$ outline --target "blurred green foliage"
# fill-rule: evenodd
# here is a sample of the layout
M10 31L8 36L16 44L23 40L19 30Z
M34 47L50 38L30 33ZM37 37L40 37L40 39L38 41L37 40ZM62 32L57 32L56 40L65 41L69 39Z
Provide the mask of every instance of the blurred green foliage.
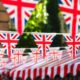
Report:
M25 31L30 32L44 32L44 27L47 23L47 17L46 6L47 0L41 0L37 5L34 11L33 12L31 17L27 23L25 29Z
M35 43L33 38L31 34L29 33L26 33L22 34L18 43L16 46L18 48L30 48L37 47L36 43Z

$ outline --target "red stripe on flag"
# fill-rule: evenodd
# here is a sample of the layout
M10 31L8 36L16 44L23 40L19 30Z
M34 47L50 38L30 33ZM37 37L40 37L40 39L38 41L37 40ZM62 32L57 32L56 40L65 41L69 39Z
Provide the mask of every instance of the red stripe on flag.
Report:
M45 70L45 75L47 75L48 71L48 67L46 67Z
M14 35L12 39L15 39L18 35L17 33L15 36Z
M25 71L26 70L23 70L22 75L22 80L25 80L25 74L26 76Z
M9 0L3 0L1 1L5 4L7 4L11 5L9 4L14 5L16 6L16 4L19 8L21 6L22 7L26 7L27 4L27 7L31 7L32 8L36 6L36 4L34 3L24 2L21 0L15 0L17 1Z
M72 64L70 68L70 73L72 73L73 75L74 64Z
M1 35L3 34L0 34L0 37L4 39L6 38Z
M14 76L15 71L13 71L11 75L11 76L13 80Z
M80 40L80 36L77 40L78 42Z
M71 41L71 38L68 36L66 36L69 41Z
M29 69L28 72L28 77L30 77L31 71L31 69Z
M39 40L40 40L39 35L38 37L35 33L35 37Z
M51 72L50 77L53 78L54 76L54 67L51 67Z
M39 75L42 79L42 68L40 68L39 71Z
M68 64L64 65L64 78L67 74L68 70L68 65L66 65Z
M14 14L15 11L13 9L12 11L7 14L10 15Z
M70 20L72 18L70 17L69 17L65 19L65 22Z
M18 72L17 70L16 80L18 78L20 74L20 70Z
M7 77L10 77L10 71L7 71Z
M37 76L37 69L35 68L33 72L33 80L35 80Z
M70 0L65 0L66 3L69 7L70 5L70 3L68 1Z
M25 14L29 17L30 17L30 13L29 15L26 11Z
M18 11L17 16L19 16L18 19L18 30L21 35L22 33L22 26L23 28L22 23L22 14L21 16L22 12L21 14L22 10L21 7L22 9L21 3L22 5L21 0L17 0L19 1L18 7Z
M50 40L52 36L53 35L49 36L47 40Z
M60 74L60 66L58 66L57 69L57 74L61 75Z

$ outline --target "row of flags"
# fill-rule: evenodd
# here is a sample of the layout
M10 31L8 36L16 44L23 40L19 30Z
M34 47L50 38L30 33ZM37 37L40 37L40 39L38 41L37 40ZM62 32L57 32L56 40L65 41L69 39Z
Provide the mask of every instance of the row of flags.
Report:
M63 33L58 34L60 33L31 33L32 37L33 35L34 40L38 46L38 48L36 49L38 49L41 54L42 52L42 54L45 59L46 55L47 52L50 51L51 46L50 48L50 46L52 42L52 40L54 44L54 40L55 36L60 35L62 35L64 40L64 43L65 41L68 45L68 50L72 52L73 54L74 52L73 57L75 57L76 56L80 48L80 34L76 34L75 41L73 39L71 35L72 34L66 33L67 34ZM19 39L20 39L21 35L19 33L15 32L1 32L0 35L0 42L5 50L5 53L10 57L12 53L12 49L14 49L15 48L17 44Z
M66 50L64 51L65 50L61 51L58 49L60 48L56 49L58 48L53 48L54 50L49 49L51 50L46 53L46 57L44 59L43 56L41 53L37 52L37 49L38 48L35 49L36 51L32 51L31 53L28 53L28 55L24 55L24 50L26 49L22 48L18 49L20 48L15 49L17 48L13 49L14 53L10 56L12 57L8 57L6 54L5 56L3 52L3 55L1 52L0 57L0 69L3 65L5 67L7 63L11 63L11 61L14 65L14 66L20 63L25 63L30 65L27 65L27 66L31 65L30 66L32 65L32 63L36 65L34 66L38 65L36 66L42 66L47 63L48 64L54 63L54 65L60 65L62 62L62 64L67 62L73 59L73 56L71 52ZM8 68L10 68L9 66Z

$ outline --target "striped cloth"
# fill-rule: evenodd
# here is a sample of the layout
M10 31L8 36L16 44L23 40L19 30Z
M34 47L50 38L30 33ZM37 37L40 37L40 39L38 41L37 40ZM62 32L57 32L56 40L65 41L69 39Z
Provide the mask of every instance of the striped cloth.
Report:
M36 75L37 76L41 76L41 78L44 78L45 75L49 75L52 79L56 74L60 74L61 78L62 77L66 76L67 73L73 73L71 74L76 75L77 71L80 71L80 58L76 59L75 60L68 63L62 64L58 66L56 64L54 67L54 64L50 64L46 66L41 66L43 67L39 66L35 67L35 65L31 67L27 68L26 67L23 69L17 69L18 67L13 70L11 70L8 72L7 73L8 75L13 77L13 80L16 80L17 77L21 77L22 79L23 80L27 80L25 79L29 76L33 79L31 80L35 80Z
M41 76L41 78L45 78L43 77L48 74L52 79L56 74L60 74L61 77L63 77L68 73L73 73L71 74L76 75L77 71L79 71L80 69L80 62L78 62L74 64L73 63L71 64L72 63L69 64L57 66L52 66L37 68L32 69L34 68L30 69L32 68L29 69L19 70L10 71L8 74L13 77L13 80L16 80L17 77L21 77L23 79L21 80L26 80L26 79L29 75L32 79L33 80L34 80L36 76Z

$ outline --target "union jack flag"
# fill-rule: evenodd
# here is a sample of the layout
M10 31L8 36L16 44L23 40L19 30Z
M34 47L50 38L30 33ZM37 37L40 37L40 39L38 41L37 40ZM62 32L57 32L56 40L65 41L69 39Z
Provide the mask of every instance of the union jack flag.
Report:
M64 38L64 40L68 45L68 49L72 51L73 57L74 59L78 54L77 53L79 49L80 45L80 35L79 37L80 34L76 34L75 41L74 40L71 35L72 34L63 34Z
M74 39L75 40L76 33L77 33L79 29L80 31L80 0L59 0L59 7L62 12L62 13L64 17L64 19L66 23L68 26L67 26L69 30L69 32L73 33L72 34L72 36Z
M0 35L0 42L3 46L4 50L5 48L5 53L7 53L7 54L10 58L12 51L11 51L14 47L15 49L15 46L17 43L19 39L20 35L19 34L15 32L12 33L10 32L11 33L7 32L8 33L1 32Z
M32 33L33 36L35 41L38 46L39 51L42 53L43 58L47 57L46 56L46 52L49 51L49 45L51 44L52 40L52 39L55 34L43 33L38 33L34 34L36 33Z
M24 26L25 28L26 23L29 19L31 15L31 14L35 7L38 1L39 0L2 0L3 3L6 8L9 15L11 19L14 24L16 29L20 34L24 31Z

